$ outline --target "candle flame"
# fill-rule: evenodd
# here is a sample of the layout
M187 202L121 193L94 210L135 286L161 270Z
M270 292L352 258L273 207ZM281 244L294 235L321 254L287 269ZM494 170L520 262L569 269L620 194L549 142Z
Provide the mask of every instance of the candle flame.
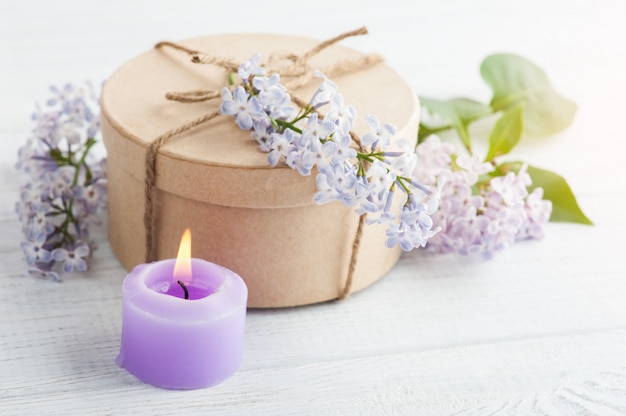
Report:
M174 280L182 280L187 282L191 281L192 276L191 269L191 232L189 228L187 228L182 235L176 260L173 273Z

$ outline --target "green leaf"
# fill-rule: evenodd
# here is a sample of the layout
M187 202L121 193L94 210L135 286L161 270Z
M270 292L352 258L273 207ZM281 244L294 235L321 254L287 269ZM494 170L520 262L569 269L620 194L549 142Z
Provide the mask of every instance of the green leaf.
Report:
M441 132L452 128L452 125L446 125L435 127L431 127L422 123L419 123L418 138L417 144L420 144L426 140L426 138L433 134L437 134Z
M528 166L527 170L532 180L532 184L528 189L531 191L538 187L544 188L544 199L549 199L552 203L552 213L550 219L553 222L569 222L590 225L594 224L581 210L571 189L563 177L553 172L531 166ZM518 172L522 165L522 162L509 162L499 165L497 171L504 174L509 171L513 171Z
M489 138L489 151L484 161L491 161L497 157L509 153L517 144L521 136L523 128L522 113L523 109L523 105L518 105L507 110L498 120L495 124Z
M466 98L455 98L444 101L424 97L420 97L421 104L431 112L439 117L449 124L449 126L437 127L432 127L426 126L426 131L430 134L444 130L453 127L457 132L466 149L471 153L471 142L468 130L468 125L473 121L479 118L492 113L491 108L477 101ZM420 133L421 138L427 137Z
M480 71L483 78L493 91L491 106L494 111L505 110L522 103L524 104L524 116L525 132L531 135L540 136L546 136L559 132L571 124L577 109L576 104L562 96L555 91L543 70L529 60L515 54L504 53L488 56L481 65Z

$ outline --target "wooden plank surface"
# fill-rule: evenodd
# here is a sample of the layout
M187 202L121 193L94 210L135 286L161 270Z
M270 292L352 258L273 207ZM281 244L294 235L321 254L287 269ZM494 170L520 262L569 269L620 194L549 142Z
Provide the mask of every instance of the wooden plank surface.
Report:
M144 1L128 5L118 0L95 6L72 1L19 3L8 1L0 5L0 59L2 100L0 170L0 415L178 414L453 415L626 415L626 263L624 256L626 225L625 139L622 125L625 84L626 7L619 1L576 2L498 1L483 0L472 2L391 2L385 6L366 6L350 1L332 8L333 2L322 2L312 10L307 3L272 8L256 3L221 6L183 0L174 6ZM586 212L596 223L595 227L551 223L543 241L520 243L488 261L418 252L404 254L397 266L380 282L345 301L288 309L248 311L243 366L233 377L213 388L180 392L148 387L115 365L121 328L121 282L126 274L108 247L104 228L94 233L99 246L89 274L70 276L61 284L28 277L19 247L20 228L14 209L18 186L14 155L31 128L28 117L35 100L45 98L47 84L104 78L125 60L159 41L227 31L275 31L325 37L366 24L372 34L351 43L362 50L381 52L424 95L462 94L488 99L476 68L485 54L499 50L518 52L535 60L548 72L558 89L578 103L579 110L573 127L549 140L526 140L516 155L565 175ZM318 23L329 12L327 24Z

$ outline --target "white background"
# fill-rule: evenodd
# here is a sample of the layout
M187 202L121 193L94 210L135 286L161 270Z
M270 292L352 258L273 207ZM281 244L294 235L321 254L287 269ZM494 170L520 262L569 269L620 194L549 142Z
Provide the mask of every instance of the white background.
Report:
M626 263L624 259L626 192L624 168L624 97L626 93L626 4L622 1L387 1L365 5L355 1L277 2L219 1L3 1L0 5L0 371L0 414L404 414L439 415L626 414ZM243 366L230 380L210 389L187 392L166 391L146 386L114 365L121 327L121 281L126 273L111 253L103 231L90 274L69 277L62 285L27 277L19 248L20 230L13 208L19 181L14 166L17 149L28 136L34 101L46 99L49 84L104 80L121 64L162 40L175 40L222 32L275 32L323 39L365 25L371 34L343 43L363 51L381 53L421 94L439 98L463 95L487 101L490 93L477 72L481 60L490 53L506 51L525 55L546 70L557 90L578 103L578 113L571 128L546 140L525 138L514 156L565 175L595 227L551 223L543 241L518 244L487 262L467 258L409 253L382 281L345 301L292 309L249 312Z

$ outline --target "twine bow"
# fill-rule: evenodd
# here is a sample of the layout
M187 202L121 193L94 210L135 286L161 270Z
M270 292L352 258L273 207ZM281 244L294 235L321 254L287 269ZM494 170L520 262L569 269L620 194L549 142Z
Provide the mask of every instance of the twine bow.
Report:
M187 122L158 136L149 146L145 158L145 200L144 223L146 231L146 262L156 261L156 202L157 192L156 188L157 156L160 148L171 139L183 133L208 122L221 114L215 110ZM324 49L348 37L368 34L367 29L363 27L326 40L320 43L302 55L288 54L272 54L265 66L268 73L280 74L283 85L290 91L308 84L315 77L315 69L309 65L309 60ZM229 72L236 72L241 64L229 58L210 55L172 42L164 41L156 44L154 48L170 47L184 52L191 56L191 61L200 64L210 64L222 67ZM374 54L366 54L355 59L343 60L322 69L323 74L330 76L342 73L350 73L373 65L383 60L381 56ZM350 292L366 215L362 214L359 218L359 222L353 243L346 281L338 296L340 300L346 298ZM221 90L192 90L181 92L169 92L165 94L166 99L183 103L191 103L207 101L221 96ZM302 108L308 104L290 92L293 102ZM356 133L350 131L350 136L357 146L362 149L360 139ZM324 116L318 113L320 118Z

